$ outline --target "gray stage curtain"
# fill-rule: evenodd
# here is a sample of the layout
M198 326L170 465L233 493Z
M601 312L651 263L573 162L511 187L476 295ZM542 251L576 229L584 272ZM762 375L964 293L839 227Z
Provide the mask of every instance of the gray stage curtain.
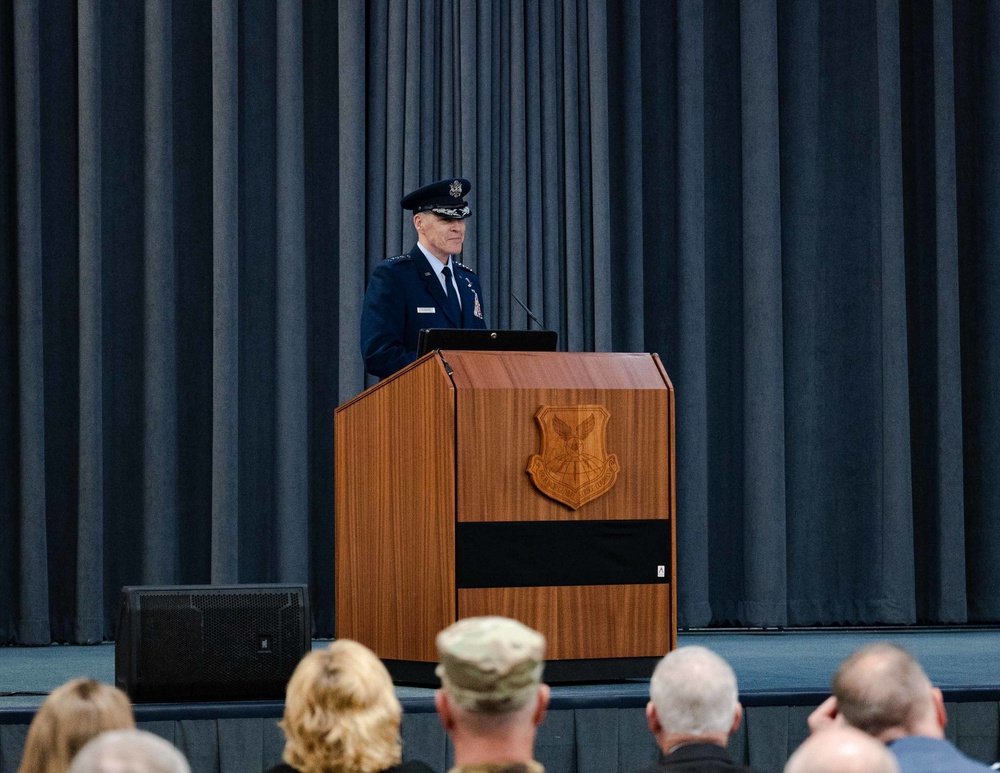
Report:
M367 274L380 259L410 249L415 235L397 200L417 184L455 174L475 181L465 260L482 275L488 322L497 327L527 326L513 292L559 333L565 350L658 351L677 388L679 594L681 625L1000 621L1000 409L993 391L1000 367L1000 4L963 0L743 0L562 0L211 0L0 0L0 534L0 641L98 641L112 635L117 590L126 583L310 581L317 634L333 631L332 409L366 386L358 346L358 320Z

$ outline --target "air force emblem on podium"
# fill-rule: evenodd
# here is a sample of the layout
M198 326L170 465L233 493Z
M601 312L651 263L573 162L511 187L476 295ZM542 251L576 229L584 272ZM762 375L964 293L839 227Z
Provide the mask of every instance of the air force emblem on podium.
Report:
M606 427L611 414L601 405L571 405L567 406L541 406L535 415L541 434L541 453L530 456L527 471L538 490L543 494L576 510L609 491L615 483L619 470L618 457L614 454L608 454L606 447Z

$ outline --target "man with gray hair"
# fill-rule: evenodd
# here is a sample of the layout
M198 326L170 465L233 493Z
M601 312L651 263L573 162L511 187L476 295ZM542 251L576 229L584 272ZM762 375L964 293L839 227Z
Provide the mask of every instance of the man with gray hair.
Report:
M899 768L893 756L885 746L861 731L846 725L841 725L824 730L809 737L788 760L784 773L899 773Z
M533 759L536 730L544 718L549 699L549 687L540 681L544 663L545 639L541 634L512 619L500 617L477 617L461 620L441 632L437 638L440 663L436 671L443 685L435 694L435 703L441 723L451 738L455 752L455 766L450 773L543 773L544 767Z
M178 749L168 742L152 733L135 729L105 732L88 742L73 759L69 773L190 773L190 768L185 758Z
M738 728L742 718L742 707L738 700L737 684L734 672L725 660L707 648L695 646L677 648L661 660L654 671L650 684L650 699L646 708L647 724L664 756L657 767L648 773L732 773L752 770L733 763L726 749L729 736Z
M945 738L944 730L947 720L942 693L932 685L917 661L905 650L887 643L878 643L861 648L841 664L833 678L831 695L808 719L812 732L824 730L832 725L845 724L855 727L887 745L898 761L901 773L980 773L991 770L989 766L966 757Z

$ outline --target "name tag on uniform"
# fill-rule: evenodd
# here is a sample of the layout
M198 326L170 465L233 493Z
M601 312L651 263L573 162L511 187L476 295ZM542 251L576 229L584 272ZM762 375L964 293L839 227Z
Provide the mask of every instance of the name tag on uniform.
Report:
M417 314L435 314L435 307L417 307Z

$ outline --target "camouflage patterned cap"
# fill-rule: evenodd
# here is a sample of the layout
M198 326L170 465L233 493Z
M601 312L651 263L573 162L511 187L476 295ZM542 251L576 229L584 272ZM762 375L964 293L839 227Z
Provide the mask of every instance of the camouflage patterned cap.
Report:
M442 682L442 687L453 701L470 710L491 713L504 713L520 709L536 694L544 665L545 637L514 619L493 616L468 618L459 621L439 633L436 639L440 661L435 672Z

